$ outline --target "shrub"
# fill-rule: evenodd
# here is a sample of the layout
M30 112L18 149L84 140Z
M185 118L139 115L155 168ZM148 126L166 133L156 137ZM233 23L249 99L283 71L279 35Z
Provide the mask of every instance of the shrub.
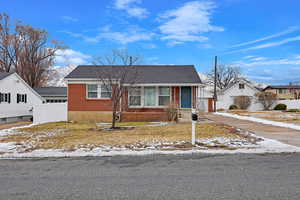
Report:
M277 100L277 95L275 93L269 92L258 92L255 96L257 97L257 101L261 103L263 106L265 110L270 110L272 106Z
M234 110L238 109L238 106L236 105L230 105L229 110Z
M234 104L238 106L240 109L247 110L248 108L251 104L251 98L248 96L238 96L234 98Z
M287 108L288 107L284 104L277 104L274 109L275 110L286 110Z
M178 106L176 104L172 103L170 104L165 108L165 112L167 113L168 119L170 121L176 121L177 123L178 119Z
M286 111L288 112L300 112L300 109L290 109L288 110Z

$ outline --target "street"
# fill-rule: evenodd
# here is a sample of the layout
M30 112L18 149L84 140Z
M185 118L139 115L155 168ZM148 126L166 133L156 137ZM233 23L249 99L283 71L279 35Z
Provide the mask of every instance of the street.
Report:
M300 200L300 154L266 154L262 155L246 154L224 155L194 154L192 155L168 155L134 156L96 157L53 159L0 160L0 199L6 200L23 199L41 199L45 200L64 199L127 199L131 200L140 199L219 199L234 200L238 199L247 200Z

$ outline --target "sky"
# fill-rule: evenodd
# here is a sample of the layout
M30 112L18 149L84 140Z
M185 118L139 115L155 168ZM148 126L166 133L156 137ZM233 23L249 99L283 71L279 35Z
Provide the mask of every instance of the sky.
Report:
M37 0L2 0L0 8L0 13L6 12L13 21L19 20L25 23L48 31L50 40L57 40L62 42L70 48L60 53L56 60L56 66L89 64L95 56L105 55L113 49L127 49L132 54L137 54L143 56L143 64L194 64L198 72L207 73L213 68L214 56L218 56L219 64L238 66L244 75L255 81L270 84L286 84L290 82L300 82L300 1L296 0L194 0L87 0L83 1L65 0L47 0L43 1Z

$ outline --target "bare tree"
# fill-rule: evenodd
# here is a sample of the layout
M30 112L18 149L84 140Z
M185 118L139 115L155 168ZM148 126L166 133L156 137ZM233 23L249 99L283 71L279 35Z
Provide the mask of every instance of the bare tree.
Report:
M234 104L238 106L239 109L247 110L248 108L251 104L251 98L248 96L238 96L234 98Z
M269 92L259 92L255 95L257 98L258 102L260 102L263 106L265 110L270 110L272 106L277 100L277 95L275 93Z
M51 67L54 62L55 54L57 50L67 48L60 43L56 41L48 41L48 35L47 31L39 29L34 28L28 25L24 25L19 22L15 24L13 32L10 29L10 25L9 16L5 14L0 14L0 70L9 72L13 71L17 73L32 87L35 87L45 85L47 81L51 78L52 71Z
M100 65L99 68L100 69L98 75L99 80L106 91L110 91L110 98L112 102L112 129L116 128L116 125L118 110L122 111L121 99L122 99L128 87L130 87L134 85L138 79L138 67L134 65L141 62L141 56L137 55L130 55L127 50L113 49L110 54L102 57L96 57L93 63L97 65Z
M6 14L1 14L0 12L0 71L9 72L12 70L13 66L13 59L15 56L15 52L13 48L13 40L15 36L15 35L11 33L10 26L10 19L8 15Z
M218 65L217 68L217 73L216 84L219 89L223 89L233 82L235 82L241 75L241 71L239 67L237 67L229 65ZM215 74L214 69L208 74L208 82L212 83L214 82Z

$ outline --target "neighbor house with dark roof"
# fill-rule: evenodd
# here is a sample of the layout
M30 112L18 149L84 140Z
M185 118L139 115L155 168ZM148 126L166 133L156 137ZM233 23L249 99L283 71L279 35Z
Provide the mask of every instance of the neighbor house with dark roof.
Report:
M63 103L67 101L67 87L37 87L33 89L41 96L45 99L46 103Z
M300 85L294 85L291 84L287 85L270 85L265 88L264 91L271 92L277 95L277 98L280 100L289 100L300 99Z
M105 78L109 79L114 78L117 85L121 70L127 70L127 76L124 82L126 90L121 100L120 115L121 121L159 121L166 120L167 116L165 110L167 106L173 104L180 110L185 110L189 111L196 106L197 88L203 85L193 65L145 65L123 66L119 65L111 66L81 65L74 69L65 79L68 85L68 106L69 120L80 121L107 121L111 119L112 102L111 100L112 90L104 87L103 82ZM102 77L104 73L108 77Z
M0 72L0 123L12 122L17 121L23 120L27 120L32 118L33 113L32 113L34 105L42 104L44 100L41 96L28 85L17 73L9 72Z

